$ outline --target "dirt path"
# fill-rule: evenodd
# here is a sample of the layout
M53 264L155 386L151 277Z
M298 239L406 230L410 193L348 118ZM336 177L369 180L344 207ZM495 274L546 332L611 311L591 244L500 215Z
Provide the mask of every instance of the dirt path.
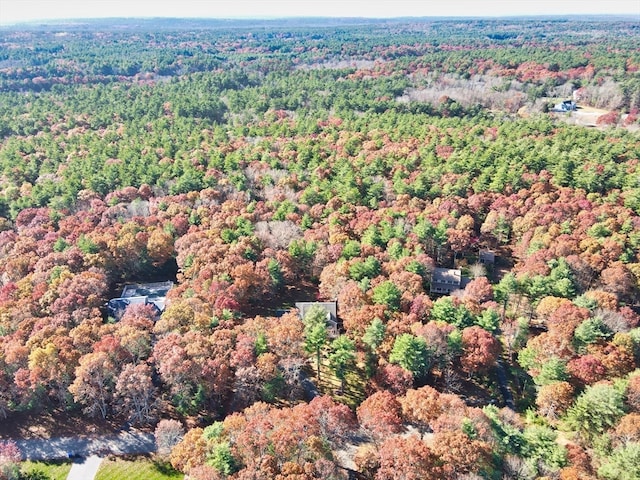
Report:
M45 439L21 439L16 442L22 453L24 459L35 460L51 460L72 457L89 457L93 455L105 456L109 454L119 455L132 454L145 454L155 452L156 448L153 434L133 430L112 435L108 435L92 437L64 437Z
M509 388L508 380L507 379L506 370L502 361L498 360L496 368L497 377L499 385L499 388L503 397L504 401L506 407L514 411L515 411L515 404L513 396Z

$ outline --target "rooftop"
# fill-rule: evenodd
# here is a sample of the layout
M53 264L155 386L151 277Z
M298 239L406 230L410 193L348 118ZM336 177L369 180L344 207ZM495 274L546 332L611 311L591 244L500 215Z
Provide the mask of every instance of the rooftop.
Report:
M461 270L459 269L438 268L434 268L432 275L432 282L440 283L455 284L460 284L462 279Z
M120 319L129 305L142 305L151 304L155 306L159 313L164 311L166 304L166 295L173 286L173 282L169 281L163 282L137 283L124 285L121 297L109 300L107 304L109 315L117 319Z

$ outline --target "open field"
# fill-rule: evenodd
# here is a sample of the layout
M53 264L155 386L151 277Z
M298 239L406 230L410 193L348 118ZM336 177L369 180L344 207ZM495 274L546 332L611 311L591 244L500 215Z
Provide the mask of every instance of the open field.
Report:
M140 457L135 459L106 459L104 460L96 477L96 480L120 480L124 479L131 480L175 480L183 478L183 474L177 472L167 463L155 461L148 458Z
M26 461L22 463L21 468L22 473L27 474L33 474L39 472L47 476L45 478L52 480L65 480L71 468L71 462L67 461L50 461L46 462L36 461Z

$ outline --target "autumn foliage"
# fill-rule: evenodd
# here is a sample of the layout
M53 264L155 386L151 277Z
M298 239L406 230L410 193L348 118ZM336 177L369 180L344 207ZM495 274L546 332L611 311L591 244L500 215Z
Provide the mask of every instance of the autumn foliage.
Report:
M615 478L638 448L640 403L640 203L638 134L632 122L639 103L640 42L635 24L624 19L478 20L461 27L458 21L417 22L364 20L357 25L305 26L180 24L174 30L149 19L148 27L70 26L63 39L57 29L6 27L0 37L0 420L56 413L155 430L158 452L193 479L342 479L353 466L369 479L574 478ZM163 308L133 300L120 317L112 319L104 305L127 283L173 280ZM577 116L545 112L548 98L575 94L580 104L609 109L591 129L574 124ZM337 301L336 311L317 308L310 318L299 318L296 301ZM15 474L16 452L12 442L0 442L0 470ZM451 269L444 294L433 274L435 268Z

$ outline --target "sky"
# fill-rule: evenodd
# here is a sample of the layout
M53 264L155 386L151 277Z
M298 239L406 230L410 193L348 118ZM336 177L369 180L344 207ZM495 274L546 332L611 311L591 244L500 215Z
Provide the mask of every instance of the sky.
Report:
M204 18L251 18L308 17L379 17L481 16L548 15L592 14L631 14L640 17L640 0L0 0L0 24L11 24L25 21L76 18L122 17L181 17Z

